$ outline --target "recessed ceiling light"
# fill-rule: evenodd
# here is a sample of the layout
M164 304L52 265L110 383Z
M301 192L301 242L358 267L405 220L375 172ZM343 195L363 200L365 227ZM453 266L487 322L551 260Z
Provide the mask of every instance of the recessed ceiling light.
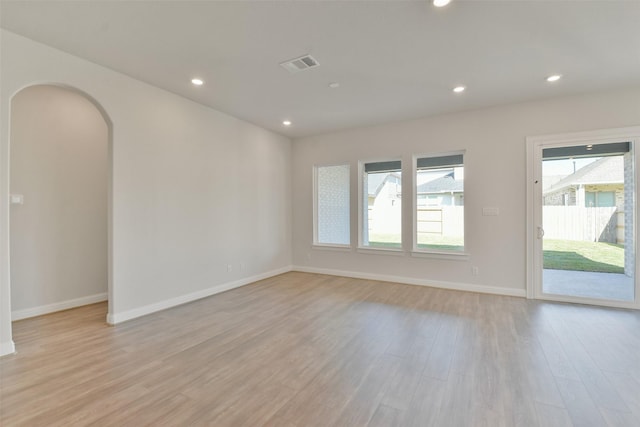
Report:
M193 78L191 81L193 85L200 86L204 84L204 81L201 79L197 78Z
M328 85L329 87L334 89L339 87L341 85L337 82L333 82Z
M433 0L433 2L432 2L435 7L443 7L449 4L451 0Z
M292 122L288 120L285 120L281 123L285 126L289 126L293 123Z
M562 76L558 74L554 75L552 75L546 78L547 82L555 82L559 80Z
M457 93L461 93L465 91L466 87L464 86L458 86L453 89L453 92Z

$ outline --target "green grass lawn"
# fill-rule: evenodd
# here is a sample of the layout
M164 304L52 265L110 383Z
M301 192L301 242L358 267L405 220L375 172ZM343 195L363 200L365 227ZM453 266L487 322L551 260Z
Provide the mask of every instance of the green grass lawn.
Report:
M544 268L551 269L583 271L601 272L614 273L624 273L624 246L610 243L544 239L543 245L544 255Z
M418 236L418 243L417 245L419 249L426 249L452 251L464 251L464 241L463 237L455 237L436 235L424 235L422 234ZM371 233L369 237L370 246L385 248L401 248L401 239L400 235L392 234Z
M551 269L600 272L615 273L624 273L624 246L610 243L544 239L544 268ZM464 247L463 238L431 235L420 235L418 242L418 248L423 249L462 251ZM370 236L370 246L382 248L401 248L401 238L399 234L372 234Z
M370 233L369 238L369 245L373 247L386 248L392 248L397 249L401 248L401 234L390 234L374 233Z
M449 251L464 251L464 238L461 236L448 236L432 234L421 234L418 235L417 247L421 249L425 249Z

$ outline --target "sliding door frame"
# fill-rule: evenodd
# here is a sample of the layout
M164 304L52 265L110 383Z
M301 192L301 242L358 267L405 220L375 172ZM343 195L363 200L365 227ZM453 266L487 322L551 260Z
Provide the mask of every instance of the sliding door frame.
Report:
M637 213L639 185L638 174L636 169L640 163L640 126L598 130L593 131L550 135L532 136L526 138L526 275L526 288L527 298L615 307L640 309L640 283L638 276L640 258L638 253L637 236ZM542 283L543 278L542 221L542 149L548 148L578 145L615 143L616 142L629 142L632 155L634 173L633 240L635 261L634 272L634 301L605 300L593 298L547 294L543 292Z

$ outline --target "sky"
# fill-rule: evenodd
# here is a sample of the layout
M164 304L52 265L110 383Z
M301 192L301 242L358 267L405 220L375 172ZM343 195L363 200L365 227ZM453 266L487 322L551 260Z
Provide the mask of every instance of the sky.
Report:
M601 158L599 157L593 157L591 158L563 159L561 160L547 160L543 161L542 176L549 176L560 175L565 176L574 173L574 166L573 162L575 161L575 169L576 171L589 164Z

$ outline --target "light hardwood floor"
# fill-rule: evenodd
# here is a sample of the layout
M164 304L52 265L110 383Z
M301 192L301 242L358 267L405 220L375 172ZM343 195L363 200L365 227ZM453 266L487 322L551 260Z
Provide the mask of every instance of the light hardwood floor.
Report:
M13 323L18 354L0 358L1 388L1 426L160 426L500 426L640 426L640 312L540 302L514 298L302 273L289 273L113 327L105 325L106 304L98 304Z

